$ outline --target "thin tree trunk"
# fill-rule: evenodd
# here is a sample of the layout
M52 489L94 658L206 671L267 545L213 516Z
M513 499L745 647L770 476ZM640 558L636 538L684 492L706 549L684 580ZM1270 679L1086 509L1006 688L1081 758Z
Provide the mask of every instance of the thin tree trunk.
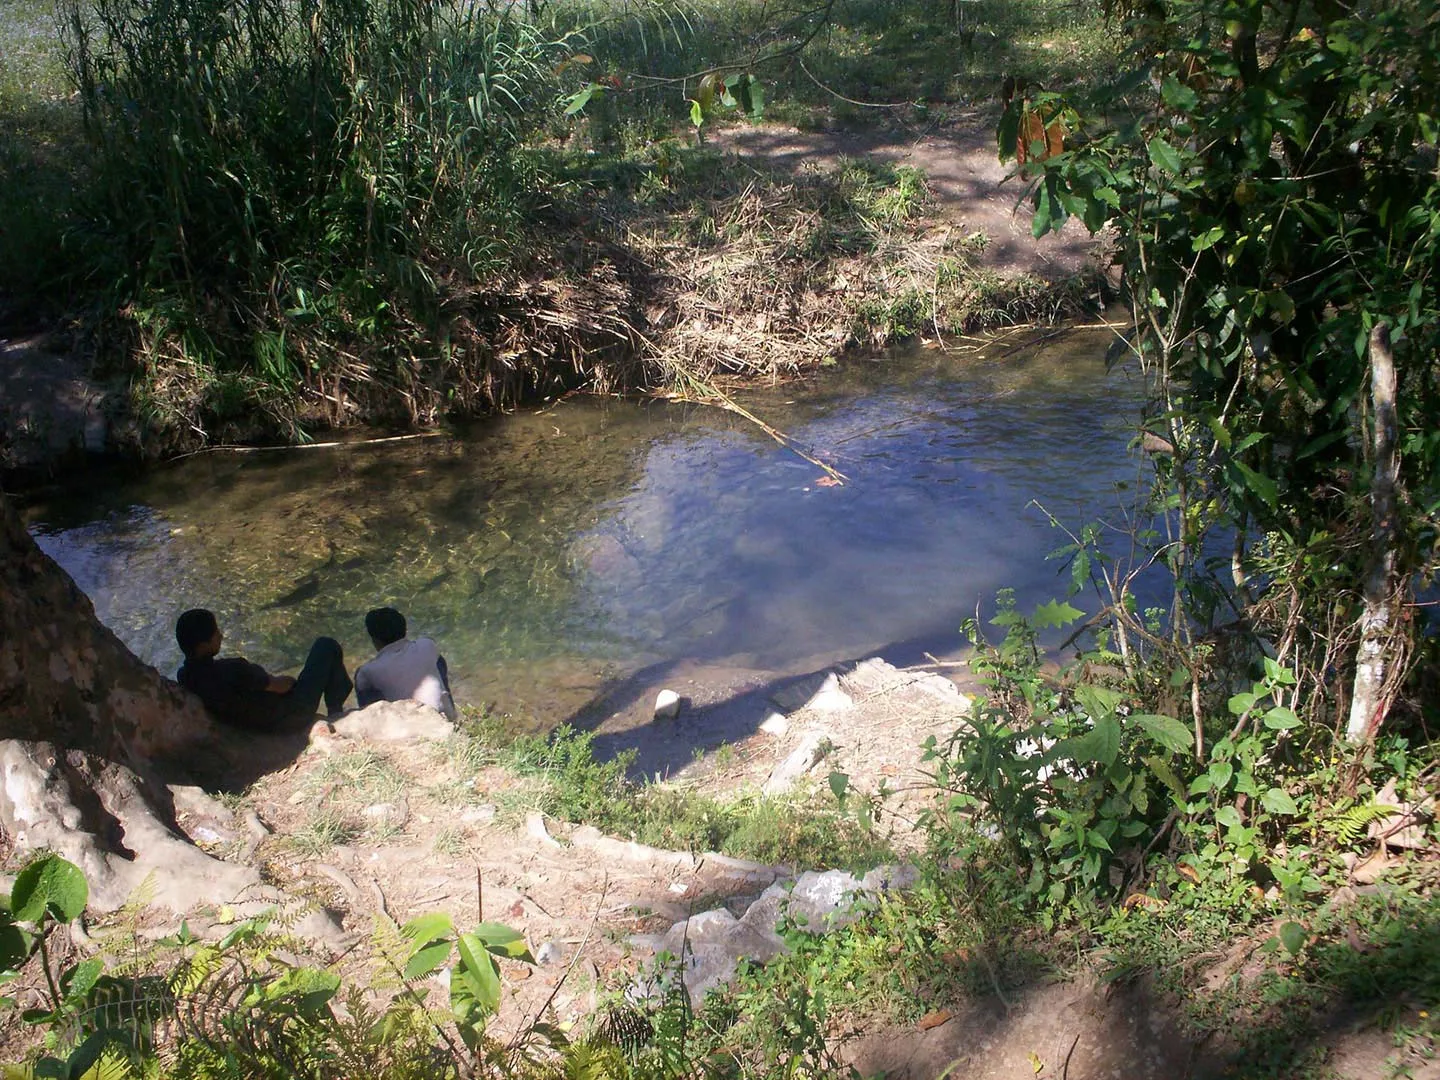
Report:
M1351 742L1361 742L1371 738L1383 721L1391 703L1393 688L1387 684L1387 666L1396 637L1394 605L1396 521L1396 492L1398 469L1396 401L1397 381L1388 327L1383 322L1374 327L1369 342L1372 375L1373 455L1371 552L1364 584L1364 610L1360 620L1361 638L1357 653L1356 672L1346 735Z

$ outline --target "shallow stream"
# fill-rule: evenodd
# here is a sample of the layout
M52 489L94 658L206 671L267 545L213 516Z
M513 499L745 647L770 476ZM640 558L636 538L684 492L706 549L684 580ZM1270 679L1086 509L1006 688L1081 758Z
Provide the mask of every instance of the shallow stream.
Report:
M525 726L548 726L567 718L610 680L667 660L787 674L873 653L900 660L958 651L960 622L1010 585L1024 605L1063 596L1066 578L1046 554L1066 542L1035 503L1072 528L1099 517L1117 518L1143 466L1127 450L1142 391L1134 373L1104 370L1105 333L1075 332L1027 348L999 342L984 353L922 349L852 363L813 380L745 393L743 405L847 476L843 486L746 420L710 406L575 398L475 425L449 436L336 448L198 455L134 477L96 476L90 485L31 503L27 517L35 537L93 599L98 614L138 655L172 675L180 659L171 632L176 613L189 606L212 607L226 630L226 655L244 654L276 671L295 669L313 635L339 637L353 663L371 654L361 620L370 607L391 603L442 644L461 700L492 703Z

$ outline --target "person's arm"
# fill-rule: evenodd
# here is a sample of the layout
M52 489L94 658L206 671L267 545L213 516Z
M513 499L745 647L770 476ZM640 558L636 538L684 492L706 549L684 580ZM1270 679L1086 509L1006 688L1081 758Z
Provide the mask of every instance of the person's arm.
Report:
M356 698L357 707L362 709L381 700L382 696L378 688L372 685L369 673L363 664L360 669L356 671L354 678L354 690Z
M273 693L285 693L292 689L295 685L296 681L294 677L281 675L277 676L268 676L268 681L264 689L268 692Z
M436 664L438 673L443 686L447 693L451 693L451 690L448 678L448 667L443 655L437 655L437 659Z

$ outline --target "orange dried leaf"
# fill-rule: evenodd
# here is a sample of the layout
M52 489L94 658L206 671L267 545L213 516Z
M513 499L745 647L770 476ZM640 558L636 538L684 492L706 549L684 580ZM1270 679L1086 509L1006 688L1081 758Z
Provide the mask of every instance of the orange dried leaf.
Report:
M920 1031L927 1031L940 1026L949 1021L953 1015L948 1009L940 1009L926 1014L920 1020L917 1026Z

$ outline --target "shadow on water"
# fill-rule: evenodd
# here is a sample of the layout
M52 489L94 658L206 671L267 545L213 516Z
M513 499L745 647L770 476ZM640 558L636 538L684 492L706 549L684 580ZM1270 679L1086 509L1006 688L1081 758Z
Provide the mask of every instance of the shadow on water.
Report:
M142 658L171 673L181 660L171 637L175 614L191 605L215 609L227 633L227 653L293 672L313 636L338 637L353 667L371 654L362 619L370 607L390 603L407 613L413 634L433 635L448 658L458 698L509 714L517 728L542 731L568 719L591 725L606 703L624 710L677 676L744 695L777 680L877 652L894 662L956 651L962 619L988 610L997 588L1013 587L1022 608L1064 594L1064 582L1044 556L1064 542L1035 503L1071 527L1117 511L1146 466L1126 451L1142 396L1138 378L1104 369L1105 335L1081 331L1037 346L968 353L922 349L848 364L836 374L748 393L745 405L850 477L842 487L738 417L702 406L575 399L467 428L450 436L375 446L199 456L148 473L38 500L27 510L33 533L91 597L101 618ZM723 712L721 701L693 697L699 709Z

